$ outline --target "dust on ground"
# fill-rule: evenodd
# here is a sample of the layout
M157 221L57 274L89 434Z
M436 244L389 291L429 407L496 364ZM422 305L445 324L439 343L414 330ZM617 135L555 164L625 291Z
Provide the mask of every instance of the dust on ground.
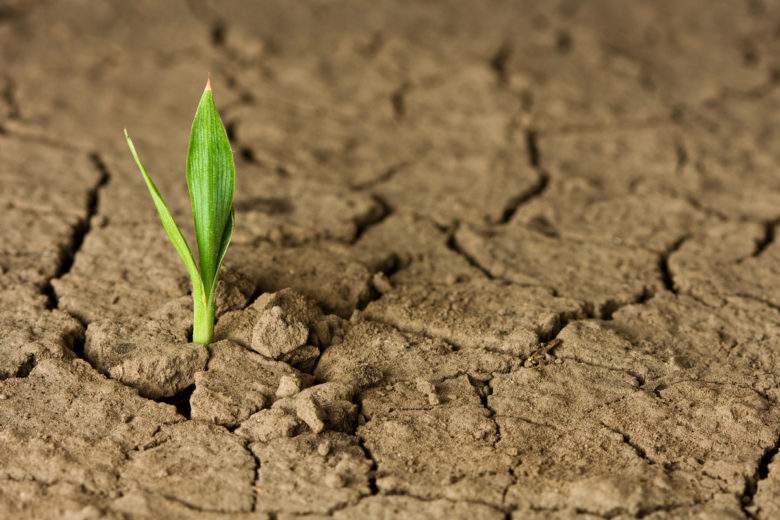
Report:
M566 2L265 1L15 2L0 3L0 205L0 518L240 519L397 518L527 519L540 518L777 518L780 513L780 243L774 239L780 216L780 3L759 1ZM165 236L120 133L126 126L180 223L190 215L183 170L189 123L208 70L238 160L237 226L220 287L216 341L207 349L187 343L192 323L187 278Z

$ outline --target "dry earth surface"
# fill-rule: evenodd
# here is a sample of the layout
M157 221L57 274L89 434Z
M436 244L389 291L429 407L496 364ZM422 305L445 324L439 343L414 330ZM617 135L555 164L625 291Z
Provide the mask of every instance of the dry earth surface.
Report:
M0 519L293 519L780 518L780 240L780 3L760 0L554 1L163 1L4 1L0 1L0 445ZM190 211L182 174L189 124L208 70L238 159L237 228L220 289L216 340L208 349L187 343L191 327L187 277L165 236L120 133L126 125L177 216L185 223Z

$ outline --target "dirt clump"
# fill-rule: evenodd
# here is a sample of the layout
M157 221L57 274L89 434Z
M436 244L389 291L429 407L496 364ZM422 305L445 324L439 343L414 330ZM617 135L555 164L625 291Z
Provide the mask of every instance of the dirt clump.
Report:
M273 407L294 415L315 433L320 433L326 429L336 431L352 432L357 420L358 407L352 400L354 393L353 388L338 382L329 382L310 387L293 396L280 399L274 403Z
M215 328L215 338L220 339L230 339L270 359L281 360L304 370L312 370L319 355L321 349L329 345L340 332L343 323L338 317L324 314L314 300L292 289L284 289L275 293L266 293L260 296L246 309L225 314L219 321Z
M102 320L91 323L87 329L83 356L95 367L112 378L137 389L141 395L152 398L171 397L194 383L196 373L204 368L208 359L208 352L204 346L187 342L188 329L187 306L182 309L179 302L174 302L178 309L157 318L137 318L129 320Z
M212 422L222 425L234 427L254 413L271 405L276 398L277 391L283 378L293 378L300 387L310 385L310 376L301 373L285 363L265 358L229 340L222 340L208 346L208 362L197 372L192 375L195 389L190 399L192 418Z
M278 437L292 437L305 431L305 424L294 414L288 413L283 408L276 407L261 410L253 414L247 419L241 423L240 427L235 430L236 434L251 441L266 442Z

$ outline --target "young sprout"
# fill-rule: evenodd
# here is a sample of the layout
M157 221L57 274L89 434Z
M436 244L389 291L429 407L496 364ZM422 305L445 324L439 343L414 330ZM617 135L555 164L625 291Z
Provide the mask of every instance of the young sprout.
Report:
M220 267L231 239L234 225L233 197L235 184L235 171L233 155L226 132L215 105L210 84L208 81L196 111L191 130L186 165L186 177L191 201L199 259L197 264L186 240L174 220L163 198L142 163L126 129L125 136L131 153L145 181L165 231L185 266L191 279L194 310L193 342L205 345L212 341L215 315L215 292Z

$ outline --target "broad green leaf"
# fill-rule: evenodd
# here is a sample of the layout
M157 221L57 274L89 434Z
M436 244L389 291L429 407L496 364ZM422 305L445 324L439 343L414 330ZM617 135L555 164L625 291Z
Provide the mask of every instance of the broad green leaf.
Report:
M235 169L231 147L225 130L215 104L210 86L208 83L199 103L192 126L186 166L186 174L191 201L200 260L200 272L204 288L209 296L217 277L217 272L222 258L229 242L232 231L231 217L235 184Z
M142 175L150 193L164 229L171 242L185 266L193 283L193 294L197 296L205 303L206 297L202 280L190 249L183 235L174 220L164 200L152 179L147 172L140 159L133 143L125 129L124 134L131 153Z

